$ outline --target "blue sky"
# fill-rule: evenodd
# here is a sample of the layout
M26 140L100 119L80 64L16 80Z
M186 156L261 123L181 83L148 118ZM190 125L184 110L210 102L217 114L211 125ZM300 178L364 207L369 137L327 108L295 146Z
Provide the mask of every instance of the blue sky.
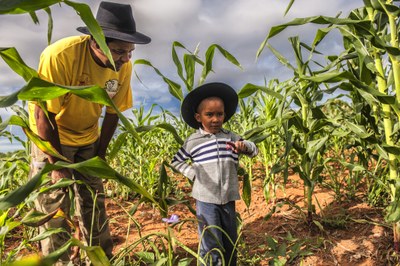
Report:
M134 0L121 0L116 2L132 4L137 30L153 38L149 45L137 45L132 60L147 59L167 77L180 83L171 56L172 42L178 41L191 51L198 47L200 56L204 58L205 51L212 44L218 44L235 56L242 66L241 70L232 65L216 52L214 62L214 73L210 74L207 81L225 81L238 90L247 83L263 85L265 80L277 78L283 81L292 74L277 61L267 48L256 61L256 52L272 26L288 22L294 18L320 15L335 16L342 11L341 17L347 16L350 10L363 6L363 0L296 0L288 14L283 15L289 1L274 0ZM47 44L47 14L40 10L37 14L40 21L40 25L35 25L28 14L16 15L0 15L0 47L15 47L29 66L36 69L40 54ZM133 75L132 84L134 99L134 109L143 104L147 107L155 102L174 113L179 113L179 102L169 94L167 86L155 73L151 68L142 66L135 69L143 84ZM52 41L68 36L81 34L75 28L83 25L78 15L68 6L63 4L51 7L54 23ZM316 26L302 26L289 28L271 40L271 44L287 57L291 58L291 49L287 39L292 36L299 36L301 40L309 43L315 33ZM0 95L7 95L21 88L25 82L7 67L4 61L0 60ZM341 39L334 35L320 46L330 54L338 53L341 48ZM12 150L18 146L9 145L9 140L0 138L1 151ZM100 1L81 1L88 4L95 15ZM3 120L12 114L11 108L10 109L0 109L0 115ZM13 132L20 132L19 128L12 128Z

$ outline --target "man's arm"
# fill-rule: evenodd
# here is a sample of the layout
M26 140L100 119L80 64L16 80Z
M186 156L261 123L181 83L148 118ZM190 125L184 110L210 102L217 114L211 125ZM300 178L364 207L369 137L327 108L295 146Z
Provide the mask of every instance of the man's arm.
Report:
M117 114L113 114L105 112L105 116L102 125L100 137L98 150L97 154L100 158L105 159L107 148L110 142L117 127L119 119Z
M35 105L35 109L34 114L37 128L39 136L43 139L50 142L53 147L62 155L60 140L59 139L58 129L55 118L56 115L54 113L48 112L49 119L47 118L45 113L39 106ZM69 178L70 174L68 170L64 168L65 169L56 170L52 171L52 178L53 182L55 182L62 178ZM52 164L59 160L59 159L48 154L48 161Z

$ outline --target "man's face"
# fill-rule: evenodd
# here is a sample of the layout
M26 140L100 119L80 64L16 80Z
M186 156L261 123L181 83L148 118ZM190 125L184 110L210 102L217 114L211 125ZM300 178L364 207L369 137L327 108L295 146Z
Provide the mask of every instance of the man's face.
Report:
M117 40L111 42L110 43L109 41L108 46L112 55L115 64L115 71L119 71L123 65L124 64L130 61L133 52L135 48L135 44L133 43L126 42ZM100 48L97 48L97 51L94 52L97 57L105 67L109 68L114 70L114 68L111 63L109 59L106 56L101 50Z
M220 132L225 117L224 106L224 102L219 98L215 97L212 97L202 100L197 109L197 113L195 114L195 118L202 126L204 130L210 133L214 134Z

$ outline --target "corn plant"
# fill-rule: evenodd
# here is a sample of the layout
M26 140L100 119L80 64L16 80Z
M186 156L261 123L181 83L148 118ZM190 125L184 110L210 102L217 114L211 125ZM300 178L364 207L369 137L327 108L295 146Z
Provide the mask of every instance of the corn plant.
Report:
M288 23L273 27L259 49L258 54L262 52L269 39L283 30L287 27L309 23L324 24L329 26L319 30L313 43L319 43L330 31L337 29L343 37L344 52L338 56L330 56L331 61L322 72L315 76L307 76L306 79L311 81L336 83L342 89L348 91L359 100L358 104L366 116L362 121L366 124L355 124L351 122L347 122L347 128L361 140L359 148L362 152L359 160L369 161L373 158L379 157L387 162L386 167L388 176L386 186L391 196L391 203L387 209L386 219L393 224L394 240L394 249L399 253L400 227L400 212L399 203L400 195L398 185L398 158L399 154L398 131L399 111L398 106L400 94L400 66L398 60L399 51L398 34L399 6L390 0L386 1L377 0L371 1L366 0L363 7L353 10L347 18L336 18L320 16L296 19Z
M282 139L279 135L279 130L276 128L268 128L262 138L266 138L258 144L258 145L262 160L261 161L265 171L265 177L263 186L264 188L264 196L267 201L275 199L276 191L279 186L279 177L272 169L273 166L277 164L283 152L281 148L283 145ZM259 118L258 125L271 122L276 118L278 112L279 104L278 100L274 97L268 94L259 92L254 97L254 101ZM277 80L270 80L266 87L273 91L279 93L282 88L282 84Z
M283 135L286 147L284 164L280 163L277 169L286 169L284 172L286 178L289 166L294 172L298 173L304 184L304 197L308 215L308 222L311 224L313 220L312 216L315 212L315 208L312 202L312 197L316 184L320 184L324 178L322 174L323 168L322 164L323 156L327 148L327 140L337 127L322 111L323 107L323 94L329 92L328 87L322 82L316 82L307 78L319 74L314 68L312 59L316 44L310 47L300 42L298 37L291 37L290 40L296 61L296 66L291 65L287 59L271 46L268 43L268 46L275 56L289 68L296 73L280 96L280 111L278 117L284 131ZM289 157L293 152L300 161L291 161L291 165L288 164ZM305 52L303 48L310 51L308 59L304 59Z

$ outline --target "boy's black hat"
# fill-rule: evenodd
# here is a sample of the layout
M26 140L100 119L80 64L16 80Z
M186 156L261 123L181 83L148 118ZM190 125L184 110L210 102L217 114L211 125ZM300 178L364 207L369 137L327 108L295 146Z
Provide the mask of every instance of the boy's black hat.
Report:
M146 44L151 42L151 38L141 33L136 31L136 25L132 13L131 5L103 1L100 4L96 17L98 23L102 29L105 37L137 44ZM91 34L86 26L82 27L78 27L77 30L85 34Z
M181 107L181 113L184 120L190 127L197 129L200 127L199 122L195 118L195 113L197 113L197 108L201 101L206 98L212 97L216 97L221 98L224 103L225 118L224 122L228 121L234 114L236 110L238 103L238 96L234 89L228 85L224 83L216 82L204 84L189 92L183 101Z

